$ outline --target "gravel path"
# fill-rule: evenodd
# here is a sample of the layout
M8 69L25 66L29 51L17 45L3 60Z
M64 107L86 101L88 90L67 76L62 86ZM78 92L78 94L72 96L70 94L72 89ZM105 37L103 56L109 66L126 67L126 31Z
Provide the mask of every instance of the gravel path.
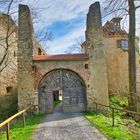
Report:
M34 135L34 140L107 140L96 128L92 127L88 121L83 117L81 113L62 113L61 110L61 105L59 105L56 109L53 114L48 114L45 120L45 121L38 125L38 128L35 130Z

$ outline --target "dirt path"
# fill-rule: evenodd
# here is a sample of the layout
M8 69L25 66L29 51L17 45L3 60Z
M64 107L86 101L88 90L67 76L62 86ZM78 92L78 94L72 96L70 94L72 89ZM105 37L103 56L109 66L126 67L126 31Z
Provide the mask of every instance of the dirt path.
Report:
M35 130L34 137L35 140L107 140L96 128L92 127L88 121L79 113L62 113L61 110L61 105L59 105L55 110L53 114L49 114L43 123L39 124L38 128Z

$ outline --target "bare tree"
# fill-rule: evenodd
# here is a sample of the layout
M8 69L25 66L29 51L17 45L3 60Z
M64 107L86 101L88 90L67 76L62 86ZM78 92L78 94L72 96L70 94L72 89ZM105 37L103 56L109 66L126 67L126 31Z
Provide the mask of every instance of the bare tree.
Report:
M76 41L72 44L74 45L69 46L68 49L64 52L67 54L78 53L82 53L82 50L81 46L83 42L82 40L74 40Z
M4 1L6 0L1 0L0 3L0 8L4 10L2 11L7 15L5 19L6 20L4 24L5 24L5 29L6 35L0 38L0 48L3 52L2 56L0 58L0 73L7 67L12 67L9 65L16 65L16 63L9 57L11 53L10 49L9 49L16 41L17 43L17 38L13 41L11 41L11 37L15 31L15 27L17 22L17 8L19 3L23 1L24 0L12 0ZM46 46L46 42L49 40L52 40L52 33L47 30L44 30L43 28L41 29L40 29L38 33L35 37L36 37L37 41L45 46ZM35 0L34 3L34 5L31 5L31 3L28 4L31 6L31 11L34 23L41 17L39 14L39 10L40 12L49 8L50 7L43 8L37 7L37 5L39 1L37 0ZM12 63L8 64L9 59ZM45 50L49 49L47 48L49 47L45 47ZM15 19L14 20L12 19L11 18L11 17Z
M116 14L116 13L120 16L124 16L129 15L129 35L128 33L129 49L128 51L129 55L129 92L130 96L129 105L130 110L135 111L137 111L138 110L136 105L136 101L134 97L135 95L136 97L136 58L135 45L136 27L136 11L140 6L139 0L106 0L107 4L108 4L106 8L105 8L108 14L107 15L114 13Z
M48 29L47 30L45 26L44 28L43 28L38 31L37 32L35 37L36 37L38 42L42 45L44 46L44 50L47 51L48 51L49 47L47 44L47 41L52 41L53 39L53 35Z
M3 47L4 52L2 57L0 61L0 71L1 73L6 66L7 68L8 63L7 65L8 62L9 56L10 51L9 50L10 45L14 44L12 43L14 42L9 42L9 39L13 32L14 32L13 23L11 21L11 17L8 15L10 15L10 11L13 1L14 0L10 0L8 5L6 15L4 15L5 17L5 24L6 24L5 26L6 30L5 37L3 38L1 38L0 42L0 46ZM2 4L4 4L3 2Z

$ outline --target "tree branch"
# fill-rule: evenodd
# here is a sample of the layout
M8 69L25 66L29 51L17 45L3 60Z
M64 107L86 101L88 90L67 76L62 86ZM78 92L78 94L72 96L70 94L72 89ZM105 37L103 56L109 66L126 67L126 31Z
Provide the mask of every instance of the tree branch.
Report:
M140 8L140 5L138 6L136 6L135 9L138 10L136 9Z
M8 6L7 15L8 15L7 24L7 29L5 41L6 41L6 47L3 58L2 59L0 62L0 67L2 65L6 58L8 49L9 47L8 37L9 31L9 26L10 22L9 24L10 20L9 14L11 6L13 2L13 0L11 0Z

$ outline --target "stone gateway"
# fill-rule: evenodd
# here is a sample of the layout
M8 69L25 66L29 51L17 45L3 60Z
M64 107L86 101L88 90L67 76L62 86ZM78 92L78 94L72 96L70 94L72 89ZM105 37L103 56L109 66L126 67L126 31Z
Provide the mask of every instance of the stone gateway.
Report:
M63 69L59 69L61 70L54 70L45 75L39 84L38 89L39 106L39 110L41 113L52 112L53 110L53 101L54 99L52 94L57 92L61 94L59 95L62 95L63 107L63 111L66 112L82 112L86 110L86 88L84 82L75 72L69 70Z
M102 27L100 5L98 1L90 6L89 11L87 18L86 40L82 46L86 53L79 54L75 54L45 55L33 55L33 47L32 39L33 29L31 17L29 7L24 5L19 5L19 10L18 47L18 106L20 110L26 107L31 104L35 106L37 112L44 113L49 113L53 111L53 102L56 97L57 99L57 94L62 95L62 99L63 109L64 112L83 112L90 108L94 108L94 102L101 103L108 106L108 85L106 65L105 52L103 42L103 34Z

